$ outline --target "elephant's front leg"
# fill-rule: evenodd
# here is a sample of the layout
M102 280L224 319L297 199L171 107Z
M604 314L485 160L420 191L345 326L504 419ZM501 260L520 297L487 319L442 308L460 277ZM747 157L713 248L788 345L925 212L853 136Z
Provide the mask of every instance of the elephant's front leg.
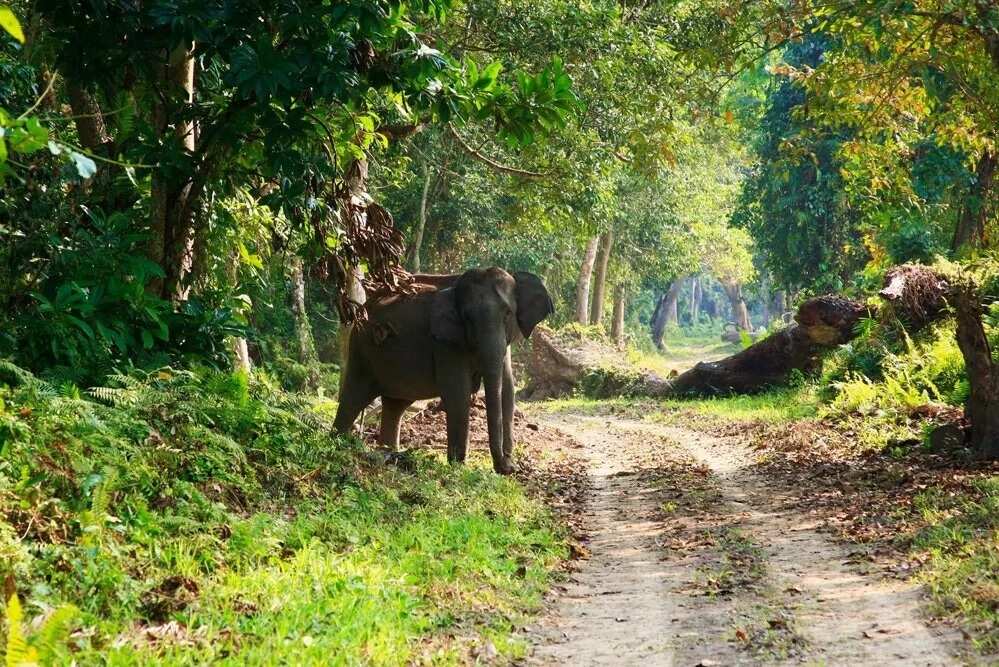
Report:
M515 391L510 348L507 348L504 362L502 392L503 430L503 452L504 462L510 469L514 467L512 456L514 443L513 436L513 421L515 401Z
M466 387L464 390L446 392L442 394L442 404L446 414L448 447L447 447L448 463L461 463L465 461L467 450L469 414L471 396Z

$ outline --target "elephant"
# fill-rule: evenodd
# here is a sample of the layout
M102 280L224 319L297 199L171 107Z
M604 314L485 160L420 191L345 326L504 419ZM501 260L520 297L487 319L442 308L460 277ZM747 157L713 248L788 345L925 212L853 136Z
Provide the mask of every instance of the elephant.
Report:
M379 444L395 451L399 444L401 417L413 401L440 397L447 418L447 461L458 464L466 459L470 400L484 383L485 390L489 446L494 470L501 474L514 473L512 423L514 408L514 384L509 347L516 339L529 337L535 326L554 311L553 303L540 277L526 272L509 273L498 267L472 269L457 275L415 277L433 288L413 295L399 295L376 298L368 303L368 320L349 329L338 407L333 429L346 434L361 411L380 395L383 400Z

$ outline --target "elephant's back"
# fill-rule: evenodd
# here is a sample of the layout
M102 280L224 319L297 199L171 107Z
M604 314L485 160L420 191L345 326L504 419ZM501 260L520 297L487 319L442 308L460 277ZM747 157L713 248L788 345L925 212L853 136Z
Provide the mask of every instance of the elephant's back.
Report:
M369 308L369 320L364 324L363 353L382 394L397 398L417 400L437 396L438 392L435 382L433 340L430 331L430 293L381 299Z

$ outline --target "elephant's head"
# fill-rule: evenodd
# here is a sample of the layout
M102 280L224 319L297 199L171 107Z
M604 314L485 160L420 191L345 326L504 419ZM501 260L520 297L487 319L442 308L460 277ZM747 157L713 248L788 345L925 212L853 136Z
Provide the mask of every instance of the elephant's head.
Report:
M473 269L461 275L451 286L435 294L431 310L431 332L435 339L471 352L485 388L490 449L495 471L507 474L513 471L512 450L513 379L508 356L508 345L520 337L528 337L538 323L554 311L551 299L541 280L533 274L522 272L512 274L496 267L485 269Z
M431 330L434 338L480 353L486 352L481 347L492 345L494 354L521 337L529 337L536 325L554 311L552 300L540 278L530 272L517 272L511 274L497 267L483 269L472 269L459 276L451 287L441 290L435 295L431 316Z

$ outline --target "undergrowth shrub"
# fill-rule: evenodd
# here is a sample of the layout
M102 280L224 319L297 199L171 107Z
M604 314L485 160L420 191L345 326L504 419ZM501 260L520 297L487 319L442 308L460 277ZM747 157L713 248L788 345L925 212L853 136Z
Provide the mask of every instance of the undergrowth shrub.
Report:
M13 581L29 618L38 619L70 602L80 608L71 639L57 641L49 663L196 664L237 656L240 664L272 664L276 654L294 664L322 664L333 654L357 663L402 664L411 663L429 635L458 623L483 629L504 656L517 654L511 639L517 613L539 602L551 568L566 552L561 533L542 503L527 498L517 483L473 466L455 470L431 454L412 453L406 471L380 465L353 441L332 437L329 410L314 410L316 398L284 392L279 385L210 369L172 370L109 377L104 386L65 392L11 363L0 363L0 582ZM449 641L440 654L453 663L462 648ZM39 630L28 633L26 646L43 646ZM478 609L484 599L497 616L483 617ZM175 633L161 642L149 637L159 631ZM0 628L0 647L10 632Z

